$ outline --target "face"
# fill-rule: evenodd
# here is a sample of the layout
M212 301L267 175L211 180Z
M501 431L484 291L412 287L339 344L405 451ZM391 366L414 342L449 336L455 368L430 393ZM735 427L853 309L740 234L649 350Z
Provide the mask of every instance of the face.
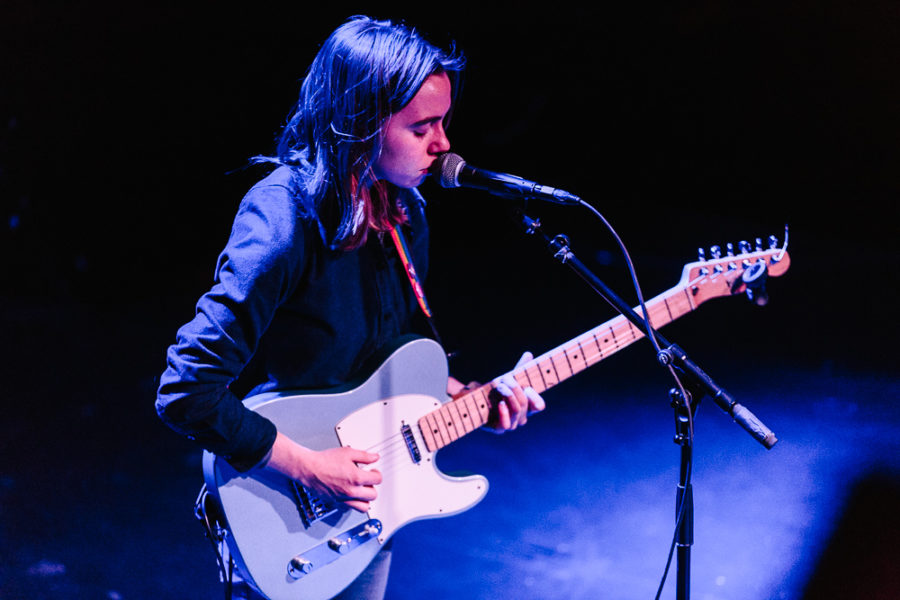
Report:
M390 116L385 128L382 150L373 167L376 177L403 188L411 188L420 185L426 176L431 165L437 156L449 150L450 145L443 127L443 120L451 106L451 86L448 76L444 73L429 76L409 103L398 112Z

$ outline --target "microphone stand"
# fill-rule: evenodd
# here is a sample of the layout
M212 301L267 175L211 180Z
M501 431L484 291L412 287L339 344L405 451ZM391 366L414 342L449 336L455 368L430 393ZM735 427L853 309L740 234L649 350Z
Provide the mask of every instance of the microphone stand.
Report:
M656 358L662 366L675 368L686 377L685 398L681 390L673 388L669 392L670 403L674 409L676 430L675 441L680 447L680 459L679 480L676 497L676 539L677 553L676 596L677 600L688 600L690 593L690 554L693 541L693 499L690 477L692 455L691 436L692 419L701 397L706 394L756 440L769 449L777 442L775 435L747 409L739 404L692 360L688 357L685 351L665 338L654 329L601 280L592 273L574 254L565 235L558 235L551 239L541 229L540 222L518 211L525 234L540 236L556 259L573 269L586 283L647 336L654 335L661 349Z

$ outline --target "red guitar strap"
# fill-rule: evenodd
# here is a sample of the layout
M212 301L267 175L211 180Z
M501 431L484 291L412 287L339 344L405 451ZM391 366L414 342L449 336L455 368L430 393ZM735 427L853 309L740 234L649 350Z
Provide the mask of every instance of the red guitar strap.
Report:
M400 225L395 225L391 231L391 236L404 267L406 273L418 302L434 335L437 342L443 346L443 344L437 330L430 307L425 296L424 290L419 279L412 261L412 258L404 237L402 233Z

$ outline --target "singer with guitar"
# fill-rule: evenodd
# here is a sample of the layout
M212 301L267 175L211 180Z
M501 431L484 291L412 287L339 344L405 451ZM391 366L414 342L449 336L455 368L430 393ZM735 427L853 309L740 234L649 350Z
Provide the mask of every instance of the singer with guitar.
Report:
M157 398L157 411L165 423L223 461L240 476L269 473L295 482L297 490L366 514L386 477L379 468L379 451L343 445L322 449L307 447L283 432L269 419L241 403L244 397L283 390L333 389L360 377L384 346L412 329L417 310L428 315L420 283L428 268L428 230L422 197L417 190L437 157L450 149L445 131L463 64L460 56L436 48L409 27L355 16L336 29L322 46L302 83L299 100L284 129L274 156L255 159L273 166L270 173L249 190L240 205L227 243L218 260L214 284L197 302L195 318L179 329L176 342L169 348ZM486 416L486 428L502 432L525 424L529 413L545 407L535 390L509 377L493 386L500 395ZM390 539L339 597L381 598L384 594L390 558ZM223 569L227 595L258 598L263 593L252 577L226 556ZM449 377L446 392L453 396L465 393L469 387ZM314 407L295 419L315 418Z

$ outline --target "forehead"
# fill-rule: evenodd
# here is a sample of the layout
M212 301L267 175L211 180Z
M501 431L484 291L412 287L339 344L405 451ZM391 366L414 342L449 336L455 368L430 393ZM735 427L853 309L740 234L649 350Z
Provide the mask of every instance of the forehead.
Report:
M423 121L443 118L449 110L451 105L451 84L446 73L432 74L427 78L411 101L399 111L393 115L392 119L407 123L414 123Z

